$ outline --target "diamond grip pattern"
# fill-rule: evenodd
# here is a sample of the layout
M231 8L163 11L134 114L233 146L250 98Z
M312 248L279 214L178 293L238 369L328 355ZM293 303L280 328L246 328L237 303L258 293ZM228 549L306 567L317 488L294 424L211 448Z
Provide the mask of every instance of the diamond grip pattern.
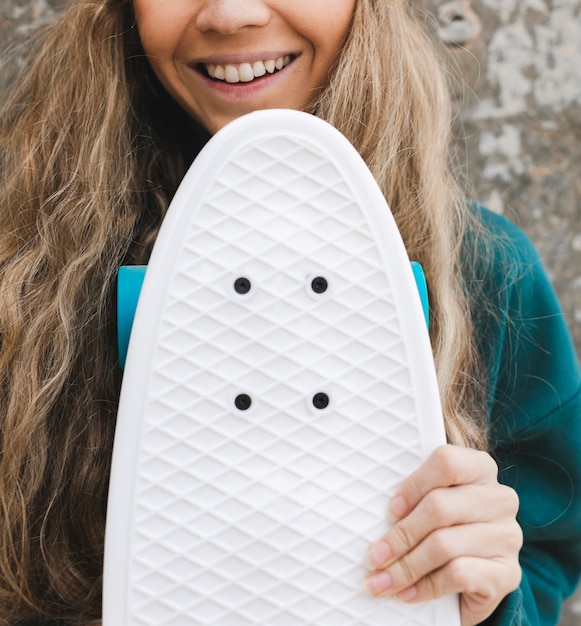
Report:
M139 337L136 341L153 343L149 378L137 383L143 394L142 415L138 418L140 433L133 432L136 451L134 484L120 499L132 503L125 555L106 555L105 599L107 603L108 572L118 571L128 603L109 624L192 626L404 625L453 625L448 600L408 606L395 601L370 599L364 592L364 556L369 545L387 530L385 518L389 494L426 454L418 420L418 384L410 368L408 339L376 236L350 180L316 144L281 134L235 145L225 162L210 174L213 181L203 199L193 190L182 210L194 214L187 228L175 234L175 264L168 269L154 337ZM250 279L249 293L238 294L233 285L238 277ZM329 288L318 295L311 287L312 279L322 275ZM246 393L253 402L248 410L237 409L235 397ZM331 400L327 408L317 409L311 400L319 392ZM109 534L117 502L110 501ZM130 360L124 376L132 378Z

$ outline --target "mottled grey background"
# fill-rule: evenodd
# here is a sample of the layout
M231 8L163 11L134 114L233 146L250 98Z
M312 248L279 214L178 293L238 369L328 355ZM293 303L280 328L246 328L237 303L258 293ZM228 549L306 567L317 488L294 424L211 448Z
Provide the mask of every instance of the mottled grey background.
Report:
M455 80L456 126L456 144L460 163L471 183L470 196L518 222L536 243L560 297L581 355L581 0L489 0L445 2L438 0L416 0L414 9L419 19L426 19L433 36L445 42L449 55L450 73ZM27 33L37 26L51 21L64 2L57 0L0 0L0 43ZM581 591L565 607L560 626L581 626ZM7 76L6 65L0 57L0 89Z

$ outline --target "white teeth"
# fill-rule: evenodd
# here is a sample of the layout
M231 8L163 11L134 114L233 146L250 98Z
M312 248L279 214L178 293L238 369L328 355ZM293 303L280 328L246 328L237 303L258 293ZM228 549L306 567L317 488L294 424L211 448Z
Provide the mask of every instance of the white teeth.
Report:
M240 82L249 82L253 80L255 76L254 75L253 66L248 63L243 63L239 66L238 73L239 71Z
M238 70L235 66L227 65L225 68L225 78L226 82L231 83L236 83L240 82L240 78Z
M206 64L205 67L208 74L211 78L224 81L233 84L241 82L249 82L268 73L271 74L278 70L280 70L290 63L290 57L289 55L263 61L257 61L252 64L248 63L242 63L238 65L229 64L224 66L217 64Z
M226 75L224 66L212 64L206 65L206 69L210 77L220 80L226 80Z
M260 77L265 75L266 71L264 63L262 61L258 61L253 64L252 69L253 69L254 77Z

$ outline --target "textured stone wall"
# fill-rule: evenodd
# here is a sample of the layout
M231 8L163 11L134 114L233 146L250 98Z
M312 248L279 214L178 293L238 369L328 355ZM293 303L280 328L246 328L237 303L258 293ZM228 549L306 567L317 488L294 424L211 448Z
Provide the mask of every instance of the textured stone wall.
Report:
M581 0L462 0L451 2L436 0L415 0L414 10L420 19L428 18L428 27L434 36L444 42L449 53L450 72L455 78L455 99L457 114L455 134L459 160L472 184L469 196L515 220L530 234L540 251L558 292L580 353L581 349ZM57 0L0 0L0 43L53 19L62 2ZM581 626L581 593L566 606L560 626ZM0 87L7 71L0 57Z
M435 35L448 43L451 70L456 79L456 102L459 115L456 126L457 145L461 161L465 166L479 201L517 221L533 239L540 251L559 294L578 347L581 347L581 13L581 0L491 0L442 2L437 0L423 0L423 5L438 22L431 27Z

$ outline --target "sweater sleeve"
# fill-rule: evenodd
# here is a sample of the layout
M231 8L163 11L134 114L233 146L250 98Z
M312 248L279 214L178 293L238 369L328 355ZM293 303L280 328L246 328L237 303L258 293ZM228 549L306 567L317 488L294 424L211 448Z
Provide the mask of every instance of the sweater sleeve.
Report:
M537 253L522 231L502 218L488 216L493 231L501 232L494 270L488 280L489 298L494 301L496 313L485 318L482 348L489 375L489 420L491 452L499 464L499 480L517 490L520 500L518 519L524 533L524 543L520 557L523 576L519 589L507 597L492 616L485 623L489 626L553 626L558 623L563 601L575 591L581 570L581 397L581 377L575 349L562 311Z

